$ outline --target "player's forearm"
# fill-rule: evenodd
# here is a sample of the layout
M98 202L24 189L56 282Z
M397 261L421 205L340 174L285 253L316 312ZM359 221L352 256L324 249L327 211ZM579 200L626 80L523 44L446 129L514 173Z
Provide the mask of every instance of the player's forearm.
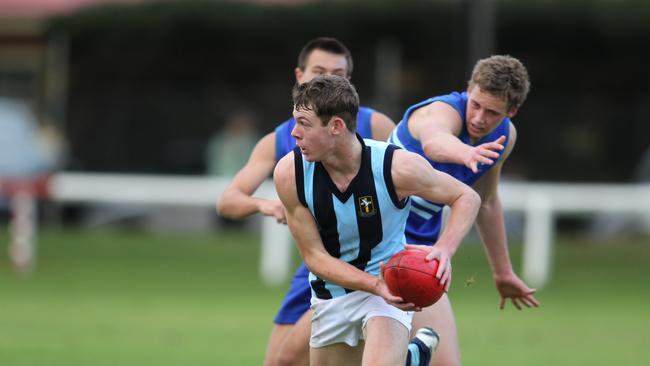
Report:
M484 204L479 212L476 222L478 231L484 246L494 277L505 274L509 274L513 271L508 250L503 211L500 200L496 199Z
M439 132L429 137L426 142L423 143L423 149L426 155L429 159L437 162L448 163L464 164L463 158L471 147L463 143L455 136L449 133L445 133Z
M217 204L217 210L218 214L224 217L237 220L245 218L256 213L260 212L260 205L263 199L249 196L235 190L227 190L221 196Z
M446 227L436 245L443 247L452 255L455 253L458 247L471 228L479 209L481 201L479 195L469 188L465 193L460 196L450 205L451 213Z
M345 288L373 293L377 284L378 278L356 268L349 264L331 256L325 253L316 255L305 255L303 258L309 270L317 276L330 282L335 283Z

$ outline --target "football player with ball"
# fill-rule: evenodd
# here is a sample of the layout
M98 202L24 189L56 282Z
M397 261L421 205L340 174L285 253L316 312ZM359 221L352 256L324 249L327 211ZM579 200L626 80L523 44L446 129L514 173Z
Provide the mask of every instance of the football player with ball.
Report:
M237 174L221 195L218 205L218 214L231 219L241 219L257 212L274 218L280 223L286 223L284 210L280 201L262 199L252 196L255 191L272 172L278 160L294 149L296 142L291 134L296 122L293 116L259 141L252 153L248 162ZM311 328L311 315L310 304L311 292L308 280L308 270L303 263L296 270L289 289L275 317L264 360L264 366L283 366L306 365L309 360L309 340ZM308 42L299 53L297 66L294 70L297 84L304 83L319 75L339 75L348 79L352 76L353 62L352 55L345 45L335 38L319 37ZM396 125L387 116L372 109L360 106L356 119L356 130L361 137L384 141ZM409 345L408 365L426 365L438 343L438 335L430 329L421 329L413 332L413 338ZM365 200L361 202L370 205L370 201Z
M310 365L402 365L406 362L412 313L417 307L390 293L380 273L380 266L405 247L404 233L412 196L447 205L452 209L447 225L438 242L428 255L429 259L438 259L440 282L445 285L451 276L450 259L475 220L480 204L479 195L466 185L435 169L422 157L389 144L361 138L354 132L359 101L356 91L346 78L335 76L321 76L295 87L293 96L295 125L291 134L296 140L296 148L278 162L274 172L274 181L278 195L286 210L287 223L305 263L310 270L309 281L312 291L311 310Z

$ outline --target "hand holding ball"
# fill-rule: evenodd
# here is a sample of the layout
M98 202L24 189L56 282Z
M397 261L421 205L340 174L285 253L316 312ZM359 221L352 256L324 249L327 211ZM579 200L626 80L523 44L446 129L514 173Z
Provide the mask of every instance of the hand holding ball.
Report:
M419 307L426 307L431 305L438 301L445 292L445 286L439 283L439 280L435 277L439 262L437 259L426 261L427 252L420 250L412 250L410 249L399 252L392 256L388 262L383 268L383 277L390 291L393 295L401 297L404 301L412 303Z

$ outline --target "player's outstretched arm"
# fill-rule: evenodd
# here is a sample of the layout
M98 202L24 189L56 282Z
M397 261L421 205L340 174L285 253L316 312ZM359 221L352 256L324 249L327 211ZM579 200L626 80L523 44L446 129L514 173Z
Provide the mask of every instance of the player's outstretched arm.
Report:
M308 208L302 205L298 199L295 180L294 158L293 151L279 161L274 172L274 181L278 195L286 209L288 226L294 238L299 251L306 265L310 271L319 277L338 284L346 288L365 291L382 297L388 302L404 310L417 310L412 303L404 303L400 297L393 296L389 291L383 279L375 277L357 268L330 255L326 250L320 237L315 221Z
M504 149L505 136L501 136L497 140L476 146L472 146L465 144L456 137L460 135L462 127L461 117L453 107L443 102L435 102L414 112L409 121L411 128L416 131L415 135L421 140L423 149L427 157L435 162L452 163L464 165L476 173L480 164L492 165L499 156L498 151Z
M475 188L481 196L482 202L476 221L477 230L485 248L492 271L494 280L501 297L499 306L502 310L508 298L518 310L524 306L529 307L538 307L540 302L534 297L535 290L527 286L515 273L512 267L508 250L503 208L498 193L498 184L503 163L513 150L516 139L516 130L511 123L510 139L502 160L476 183Z
M431 201L445 204L451 206L451 214L446 228L435 246L406 246L411 248L415 247L431 252L427 257L430 261L435 257L441 262L436 275L448 288L450 283L451 267L450 261L461 242L471 227L480 206L480 198L476 192L466 185L446 174L436 170L420 155L402 150L395 150L392 166L392 175L397 194L402 199L408 196L415 195Z
M279 201L252 197L253 194L259 187L272 173L276 163L275 158L275 133L273 132L268 134L259 141L253 150L247 163L235 176L230 184L222 194L217 203L217 212L221 215L233 219L242 219L258 212L264 215L274 217L279 223L287 223L282 205Z

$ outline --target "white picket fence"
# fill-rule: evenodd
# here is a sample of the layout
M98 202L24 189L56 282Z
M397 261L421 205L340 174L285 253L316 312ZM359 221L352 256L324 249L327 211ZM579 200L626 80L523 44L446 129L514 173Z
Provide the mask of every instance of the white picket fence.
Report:
M552 265L555 218L559 215L571 215L602 212L628 213L633 212L650 215L650 185L616 184L570 184L548 183L502 182L500 186L500 195L505 210L522 211L525 217L523 258L522 262L523 276L530 285L540 287L546 285L552 270ZM61 173L53 176L50 182L50 195L53 200L63 203L105 203L131 205L154 205L214 207L219 196L229 182L229 178L145 175ZM265 283L276 284L285 280L289 275L292 246L290 234L286 226L277 224L274 219L264 218L262 222L261 243L260 276ZM271 199L276 197L272 183L266 181L255 195Z

